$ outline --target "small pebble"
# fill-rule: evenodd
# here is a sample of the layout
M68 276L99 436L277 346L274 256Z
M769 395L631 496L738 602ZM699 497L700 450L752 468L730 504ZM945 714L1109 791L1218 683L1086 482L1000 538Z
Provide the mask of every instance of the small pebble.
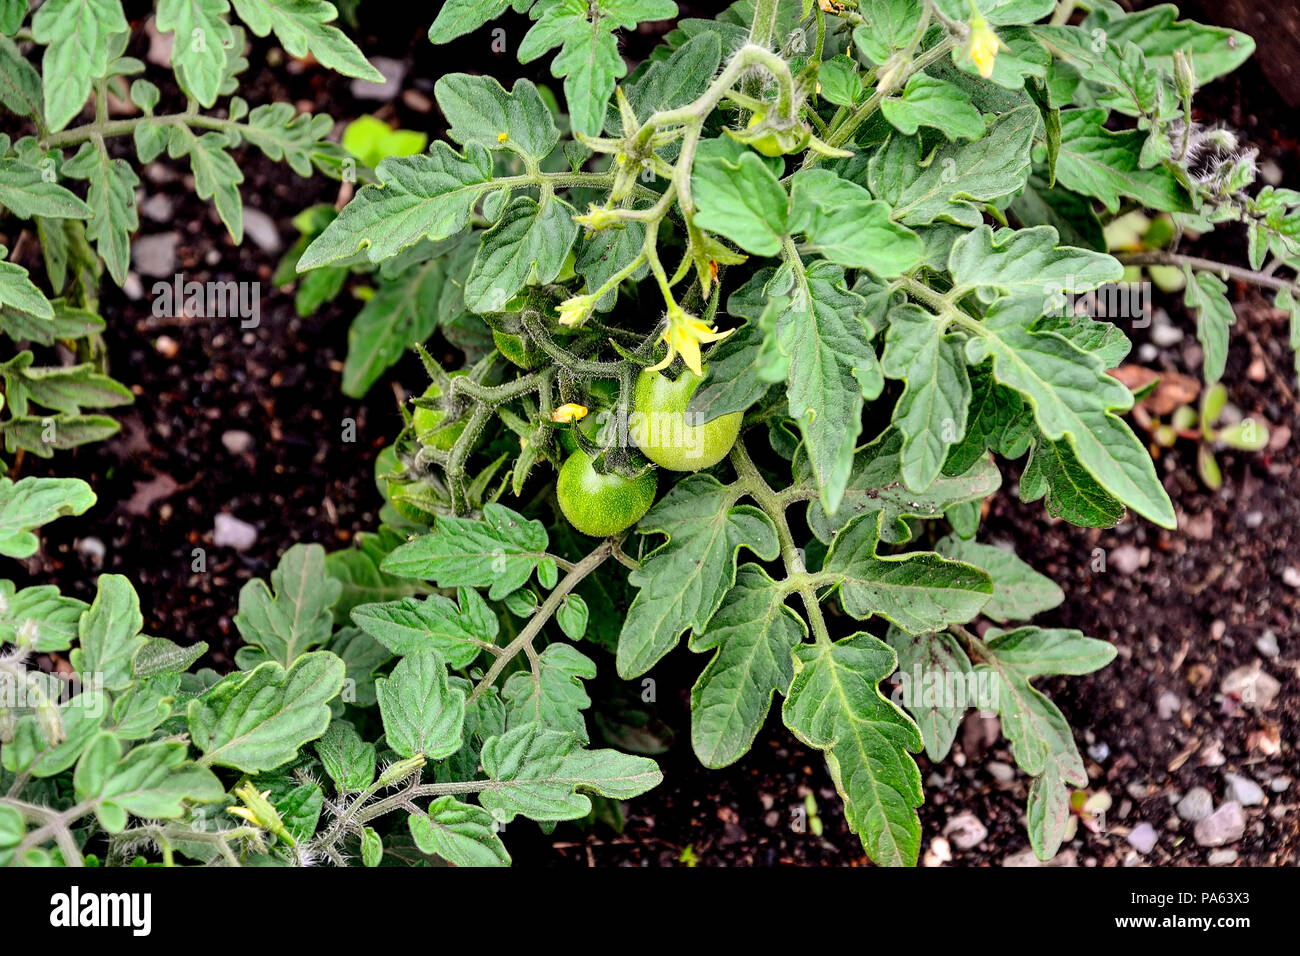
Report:
M96 565L101 565L106 554L105 544L98 537L87 537L77 540L76 548L79 553L88 558Z
M166 335L161 335L154 341L154 346L157 352L165 358L172 359L178 355L180 350L180 345L176 340Z
M256 542L258 535L257 529L252 525L226 513L217 513L215 520L213 535L213 544L218 547L231 547L238 551L248 550Z
M1287 790L1291 785L1291 778L1282 776L1274 778L1270 781L1269 788L1273 793L1281 793Z
M1016 772L1012 766L1002 761L989 761L984 767L994 779L1000 784L1006 784L1010 783L1014 780Z
M1262 804L1265 798L1264 791L1254 780L1238 774L1228 773L1224 775L1227 785L1227 796L1245 806L1256 806Z
M225 449L233 455L238 455L250 450L253 444L253 436L246 431L235 429L224 431L220 438Z
M1181 708L1181 700L1177 695L1169 691L1162 692L1157 701L1157 712L1160 719L1167 720L1177 714Z
M963 811L949 820L943 829L943 835L949 839L954 846L961 850L971 849L979 844L987 837L988 833L986 826L973 814L968 811Z
M1244 836L1246 823L1244 811L1241 804L1235 801L1229 801L1221 806L1212 814L1196 823L1194 829L1194 837L1198 845L1209 847L1216 847L1236 842Z
M1267 630L1256 640L1255 645L1257 650L1266 657L1273 658L1277 657L1280 651L1277 636L1272 630Z
M1238 858L1238 851L1232 848L1214 849L1207 856L1207 864L1211 866L1220 866L1229 865L1235 862Z
M1264 520L1264 515L1262 511L1258 510L1251 510L1244 516L1244 521L1248 528L1255 529L1261 526Z
M1300 589L1300 569L1289 566L1282 572L1282 580L1288 586L1296 589Z
M1206 788L1197 786L1191 789L1177 804L1176 811L1179 817L1188 822L1198 822L1210 816L1213 812L1213 797Z
M1128 843L1141 854L1145 855L1150 853L1156 845L1158 840L1158 833L1148 822L1142 822L1132 829L1126 838Z
M1110 550L1107 557L1109 565L1114 571L1126 576L1134 574L1141 566L1141 555L1139 549L1129 544L1124 544Z
M938 867L952 860L951 849L947 840L942 837L935 837L924 855L923 865L927 867Z
M1109 745L1104 742L1099 742L1087 748L1090 757L1099 763L1105 762L1110 754Z
M264 251L274 254L281 250L282 244L278 228L273 219L265 213L253 207L244 205L244 224L246 237Z

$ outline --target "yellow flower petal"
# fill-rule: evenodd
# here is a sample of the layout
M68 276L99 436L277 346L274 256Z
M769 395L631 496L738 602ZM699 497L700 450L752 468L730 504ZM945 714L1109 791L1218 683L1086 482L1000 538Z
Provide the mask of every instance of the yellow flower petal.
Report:
M588 408L576 403L565 403L554 410L551 417L553 422L560 423L568 423L581 420L588 414Z
M985 19L978 16L971 21L971 29L966 49L967 56L972 62L981 76L986 79L991 78L1001 42L996 34L989 26Z

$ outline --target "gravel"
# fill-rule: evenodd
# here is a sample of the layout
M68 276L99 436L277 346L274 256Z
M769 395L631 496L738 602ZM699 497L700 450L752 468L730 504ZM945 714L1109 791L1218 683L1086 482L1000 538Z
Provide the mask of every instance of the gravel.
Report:
M1194 837L1198 845L1208 847L1217 847L1236 842L1244 836L1246 821L1242 804L1234 800L1225 803L1209 816L1197 822L1194 828Z

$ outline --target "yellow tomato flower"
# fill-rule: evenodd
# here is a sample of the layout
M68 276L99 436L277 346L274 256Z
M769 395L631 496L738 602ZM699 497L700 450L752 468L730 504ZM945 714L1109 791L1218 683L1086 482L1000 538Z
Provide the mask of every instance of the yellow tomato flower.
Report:
M969 36L966 47L966 56L975 66L982 78L989 79L992 75L997 55L1002 43L997 35L982 16L977 15L971 20Z
M592 313L595 303L593 297L589 295L580 295L569 298L560 304L558 321L561 326L576 326L582 324Z
M584 406L574 403L565 403L554 410L551 417L553 422L563 424L580 420L588 414L588 409Z
M675 357L680 356L687 367L697 375L703 375L700 344L715 342L724 339L734 331L717 332L709 324L675 306L669 309L668 326L661 339L667 346L667 356L659 363L650 367L647 371L657 371L667 367Z

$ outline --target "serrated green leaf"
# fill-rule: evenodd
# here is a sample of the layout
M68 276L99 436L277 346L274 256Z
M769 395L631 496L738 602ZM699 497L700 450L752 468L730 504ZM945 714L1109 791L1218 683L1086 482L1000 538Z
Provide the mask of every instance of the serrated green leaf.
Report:
M914 269L921 261L924 249L921 239L914 232L891 221L890 205L873 198L865 188L842 178L827 168L797 171L792 180L788 228L790 232L805 232L809 249L845 267L867 270L882 278L892 278Z
M886 644L864 632L831 644L801 645L795 652L795 675L782 711L785 724L804 742L825 751L830 775L845 804L846 822L861 838L869 856L879 865L914 865L919 854L920 826L915 809L922 801L920 773L909 753L921 750L922 736L907 716L881 695L877 684L895 670L896 656Z
M372 743L363 740L353 724L345 720L335 719L313 747L325 770L339 792L357 792L369 787L374 780L376 764L376 749Z
M978 204L1013 194L1025 186L1031 166L1030 146L1040 119L1036 107L1027 105L1009 111L998 118L983 137L970 143L947 143L939 147L920 172L904 167L901 174L915 177L903 185L894 202L894 220L909 226L925 225L940 219L972 227L982 222ZM873 188L879 199L895 200Z
M472 31L501 15L513 0L447 0L442 5L429 31L428 37L431 43L443 44ZM525 12L532 0L514 0L514 6L517 12Z
M7 311L11 309L46 319L53 318L53 307L40 290L32 283L26 270L20 266L6 261L0 261L0 306ZM0 245L0 257L7 255L7 249Z
M1175 527L1174 511L1144 446L1116 413L1131 409L1134 398L1127 388L1105 372L1101 360L1051 333L1035 333L1030 327L1042 313L1035 301L1002 299L991 308L983 325L977 326L983 345L994 360L994 375L1000 382L1019 391L1031 405L1040 431L1054 442L1067 437L1080 463L1111 494L1150 520L1165 527Z
M122 11L120 0L48 0L34 14L31 25L35 40L46 47L42 62L42 75L58 80L45 85L45 115L50 131L60 130L79 113L90 94L93 80L107 76L112 46L108 41L112 35L128 32L129 27Z
M863 22L853 29L853 41L856 48L874 64L883 65L894 52L905 49L919 27L923 5L915 0L867 0L859 5Z
M254 670L230 675L188 705L188 727L195 746L204 755L200 763L230 767L252 773L272 769L293 759L304 744L322 735L330 723L329 701L339 694L344 678L344 663L332 653L316 651L300 656L288 671L272 660L259 665Z
M953 636L945 632L931 632L913 635L891 625L885 639L897 654L902 706L916 723L923 737L926 752L932 761L941 761L947 757L967 708L978 703L966 697L972 671L969 659Z
M408 823L413 838L422 852L443 858L457 867L506 866L512 861L499 837L491 814L481 808L459 802L452 796L442 796L430 803L427 812L409 814Z
M45 180L42 168L12 157L0 159L0 205L23 219L35 217L87 219L92 215L91 209L74 194L56 182Z
M399 576L434 581L438 587L488 587L491 600L499 600L525 584L545 554L548 542L545 528L539 521L529 520L500 504L490 503L484 507L482 520L464 518L440 517L429 534L420 536L398 547L382 561L382 570Z
M789 414L797 423L802 434L824 506L833 511L841 500L852 468L853 450L861 430L861 413L864 401L878 397L885 383L870 339L872 331L865 315L867 301L846 288L842 267L823 261L814 261L805 268L794 269L792 301L776 328L779 354L788 360L786 393Z
M93 214L86 231L86 238L96 242L96 249L113 279L120 285L124 282L130 265L130 236L139 226L135 197L135 189L140 180L125 160L110 158L106 150L88 141L63 167L63 173L68 177L89 180L87 202Z
M997 705L1004 734L1011 743L1017 764L1037 778L1031 787L1027 814L1032 847L1041 858L1050 857L1060 845L1068 815L1068 785L1087 786L1088 778L1067 722L1057 707L1028 681L1041 675L1089 673L1107 664L1115 655L1115 648L1106 642L1084 637L1079 631L1023 627L1007 633L991 628L983 642L987 659L975 671L993 677L997 693Z
M484 234L464 288L465 305L477 313L497 311L526 286L551 282L559 273L577 236L578 226L573 221L574 209L563 201L550 194L540 204L531 197L519 196L511 200L496 224Z
M584 818L592 809L588 791L614 799L631 799L661 782L662 775L652 760L607 749L582 750L573 735L547 729L537 722L515 728L488 740L482 749L482 767L488 778L480 792L480 803L499 821L507 823L520 814L537 821L554 821Z
M995 591L981 612L984 616L1001 623L1011 620L1027 620L1038 613L1058 606L1065 600L1064 591L1050 579L1039 573L1018 557L1011 548L979 543L949 536L939 541L934 549L942 555L981 568L991 576Z
M1191 59L1198 85L1203 85L1236 69L1255 52L1255 40L1246 33L1184 21L1177 21L1178 8L1171 4L1164 4L1133 13L1123 12L1114 7L1100 6L1080 25L1090 36L1099 28L1112 42L1122 45L1131 41L1143 50L1149 69L1160 69L1172 76L1174 69L1174 52L1179 51Z
M465 146L477 145L489 150L512 150L539 162L549 155L559 140L559 132L536 86L526 79L518 80L509 93L491 76L478 76L452 72L441 77L435 85L435 97L448 123L448 137Z
M820 540L829 544L833 533L861 514L882 514L881 532L882 540L896 544L909 541L912 535L905 518L939 519L946 510L958 505L984 500L1001 486L1000 472L986 457L978 458L964 473L942 475L929 485L925 492L916 493L908 490L902 479L902 434L897 428L890 428L857 452L841 506L828 517L819 500L811 502L807 512L809 527Z
M244 180L243 173L227 150L231 143L227 136L215 131L196 136L185 124L172 125L168 141L168 155L172 158L188 157L195 184L195 192L200 199L213 202L232 239L238 244L243 239L243 207L239 186Z
M737 572L735 584L705 628L692 634L689 647L695 652L716 651L691 691L692 747L704 766L718 769L734 762L748 751L768 713L774 693L785 693L793 677L792 651L805 638L807 630L801 619L783 603L786 592L757 565L745 564Z
M445 143L436 141L429 154L385 159L376 170L380 183L365 186L303 253L298 264L298 272L352 257L363 250L368 261L377 264L425 238L432 240L446 239L466 227L477 199L487 190L492 174L492 161L486 150L473 143L462 156Z
M140 633L143 623L138 596L127 578L114 574L104 574L98 579L96 596L89 609L79 622L79 648L72 651L70 657L73 668L88 680L95 679L96 685L110 691L122 691L133 682L132 658L147 640Z
M461 587L458 593L459 607L447 597L436 594L420 600L410 597L382 603L360 605L352 611L352 620L396 655L408 655L427 649L436 650L452 668L467 667L483 649L494 644L499 628L497 616L472 587Z
M234 48L234 35L226 16L230 8L228 0L159 0L154 26L162 33L172 33L171 61L181 88L205 107L211 107L215 102L226 74L227 50Z
M751 150L727 136L700 142L692 170L692 195L697 207L693 221L698 227L733 240L742 248L757 255L774 256L780 252L782 238L787 232L788 197L771 166Z
M573 734L585 745L589 739L582 711L592 703L580 681L595 678L597 672L595 663L568 644L556 643L547 647L538 658L536 678L531 670L513 673L502 688L502 696L506 705L506 728L512 728L536 721L549 728Z
M34 358L31 352L23 351L0 367L5 383L7 405L15 416L29 415L28 403L33 402L48 409L76 416L83 407L98 408L119 406L133 402L134 396L126 387L97 371L98 366L92 362L79 365L32 368L31 364Z
M330 23L338 16L334 5L324 0L232 0L237 14L255 35L266 38L272 31L286 51L293 56L301 58L310 53L322 65L344 75L378 83L384 82L384 76L371 65L353 42L337 27Z
M734 580L738 550L744 546L766 561L774 559L779 551L775 527L764 513L751 505L735 505L742 492L734 486L725 486L709 474L693 474L680 481L642 520L637 528L642 534L661 533L668 535L669 541L644 559L629 576L629 583L640 589L627 612L617 647L617 669L621 677L631 678L644 673L674 647L685 629L702 630L716 611Z
M1124 504L1109 493L1082 465L1068 440L1053 441L1037 433L1020 482L1021 501L1032 502L1044 497L1048 513L1078 526L1105 528L1113 527L1125 516Z
M882 114L894 128L907 135L915 135L921 125L937 129L949 139L977 139L985 134L986 128L981 114L959 88L945 81L922 72L912 75L901 95L884 98L880 105Z
M128 814L147 819L169 819L181 817L188 803L210 803L220 801L225 795L225 789L212 771L187 760L188 748L184 742L162 741L137 746L118 760L119 746L112 736L102 735L86 750L75 776L79 800L93 803L99 821L109 833L119 833L125 828Z
M431 760L441 759L454 753L462 747L465 706L465 697L461 689L448 687L446 664L435 650L423 650L402 658L389 677L376 680L378 700L388 745L405 758L423 754Z
M1123 266L1109 254L1059 245L1057 231L1048 225L1019 230L1001 229L996 232L985 224L958 239L953 245L949 258L948 267L958 293L976 291L984 302L991 302L1000 295L1037 297L1042 304L1041 314L1059 300L1064 292L1086 292L1123 277Z
M44 123L44 98L41 76L22 54L9 36L0 36L0 105L15 115L31 117Z
M892 556L877 555L883 511L856 518L834 536L820 579L840 587L840 600L846 612L861 621L876 614L912 633L938 630L974 619L993 592L993 584L986 572L965 564L947 560L931 552L915 552Z
M903 482L910 491L923 492L938 478L949 450L966 431L971 391L960 341L946 334L945 324L929 312L912 305L903 305L891 310L882 365L885 376L903 381L905 385L893 412L893 424L902 433L901 464Z
M15 483L10 478L0 477L0 554L19 559L31 556L38 549L39 541L32 530L60 517L81 514L98 500L89 485L79 479L67 479L27 477Z
M1197 317L1197 337L1203 348L1203 373L1207 383L1212 384L1220 380L1225 370L1229 344L1229 330L1237 317L1227 297L1227 286L1217 275L1207 272L1194 272L1187 266L1183 271L1187 280L1184 296L1184 305L1193 310Z
M269 158L278 162L283 160L300 176L307 177L312 174L314 165L320 165L335 147L326 140L333 127L333 122L328 115L297 112L292 103L277 102L262 105L252 109L240 131L246 140L256 146Z
M321 546L297 544L284 553L270 577L270 589L262 579L249 580L240 591L239 611L233 620L246 644L264 651L265 659L274 660L288 669L301 655L328 642L332 628L331 608L341 593L342 585L326 574L326 554Z
M1105 109L1075 109L1061 112L1061 146L1056 169L1058 183L1069 190L1099 199L1111 213L1119 211L1122 197L1135 199L1148 208L1172 212L1189 212L1193 209L1191 198L1172 172L1164 165L1143 169L1140 162L1141 150L1146 134L1138 130L1114 132L1103 127L1108 115Z

